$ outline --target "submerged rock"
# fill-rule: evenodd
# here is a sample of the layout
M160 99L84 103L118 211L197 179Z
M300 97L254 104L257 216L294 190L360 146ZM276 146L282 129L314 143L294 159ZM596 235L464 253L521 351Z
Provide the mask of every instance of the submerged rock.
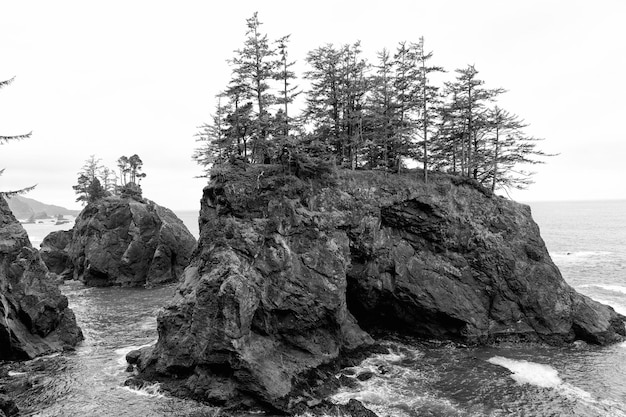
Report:
M88 205L79 215L71 232L71 240L59 255L53 244L45 245L44 249L50 254L46 258L57 264L56 259L62 259L61 254L66 253L71 262L70 268L73 278L83 281L87 286L110 286L114 285L131 286L153 285L178 280L181 276L190 259L196 244L196 240L183 223L172 211L148 200L137 198L106 197Z
M603 344L618 340L625 334L622 318L611 309L575 292L566 284L550 258L528 207L497 197L472 182L436 175L428 185L410 176L368 172L343 172L334 186L305 183L268 165L236 168L215 178L205 190L201 204L201 239L174 300L158 316L159 340L154 348L134 356L142 378L169 381L163 386L175 393L219 404L248 406L259 405L289 413L311 400L305 393L323 382L315 371L374 341L363 329L474 343L487 343L502 340L538 340L556 344L580 339Z
M4 198L0 198L0 360L23 360L73 347L82 339L82 334L76 323L72 310L68 308L67 298L61 292L50 276L49 272L39 255L38 251L33 248L24 229L12 214Z

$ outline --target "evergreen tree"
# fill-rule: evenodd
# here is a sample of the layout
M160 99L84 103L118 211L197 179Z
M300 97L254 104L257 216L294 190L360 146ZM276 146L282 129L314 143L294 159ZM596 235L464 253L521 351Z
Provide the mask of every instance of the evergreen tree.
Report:
M429 80L431 74L435 72L444 72L443 67L427 65L428 61L433 57L433 52L426 53L424 49L424 39L422 36L418 45L417 43L417 62L419 66L419 88L417 96L419 103L419 109L420 115L418 124L422 142L423 179L426 183L428 179L429 159L428 155L429 134L436 122L436 118L438 113L435 109L441 105L439 88L432 85Z
M374 67L376 72L370 79L370 86L371 96L368 107L369 113L369 126L371 129L372 140L369 145L374 146L379 149L381 155L383 168L390 168L390 160L395 159L395 152L398 147L394 142L396 138L395 128L398 124L395 122L396 112L396 107L393 98L394 94L392 68L394 66L389 53L385 48L377 54L378 62ZM370 147L370 159L376 151Z
M0 145L13 141L31 138L32 132L26 134L6 136L0 135ZM11 197L28 192L35 188L35 186L31 186L16 190L6 191L0 191L0 197ZM15 77L4 81L0 81L0 89L10 84L14 81ZM0 176L4 173L4 169L0 169Z
M311 87L307 94L305 116L305 120L310 122L316 135L331 146L337 159L341 163L346 163L354 168L357 160L359 144L362 139L363 108L365 96L367 92L367 81L364 73L367 68L367 63L361 55L360 42L350 45L345 45L339 49L330 44L316 49L308 54L306 60L312 68L305 73L305 78L311 80Z
M103 188L99 178L99 175L105 171L105 167L101 165L101 159L95 157L95 155L91 155L85 162L78 174L77 184L72 187L78 196L76 200L77 202L88 203L93 202L109 194L106 189Z
M341 133L340 104L340 91L341 75L339 64L341 53L331 43L309 52L306 59L311 69L305 73L304 77L309 80L311 85L306 98L305 120L312 125L314 132L329 144L336 144L339 140Z
M228 135L226 128L226 113L229 107L221 105L221 101L222 95L219 94L215 112L212 116L212 123L206 123L199 127L200 131L196 134L197 140L201 144L195 151L191 158L204 168L204 174L201 176L209 177L210 169L213 163L217 161L224 160L238 151L236 144L237 135Z
M500 88L494 89L487 89L483 87L484 81L477 78L478 72L473 65L469 65L465 68L456 70L458 75L456 81L447 84L448 94L453 96L455 100L453 106L463 114L464 122L463 139L461 145L461 174L478 180L478 167L481 163L479 150L481 143L481 129L485 126L482 119L485 113L487 103L494 100L497 95L501 94L504 90Z
M233 60L235 78L238 82L242 93L247 93L248 97L254 100L256 107L254 138L252 148L252 158L259 162L265 162L269 159L270 147L266 141L270 122L269 106L275 102L275 96L271 93L269 82L274 76L275 62L272 58L276 52L271 47L267 35L260 32L261 23L258 18L256 11L253 16L246 20L247 27L246 38L243 49L237 51L237 56Z
M127 182L127 175L129 174L130 170L130 166L129 162L128 157L124 156L121 156L117 161L117 165L119 169L120 173L119 179L120 181L120 186L124 186Z
M245 163L281 163L287 172L306 177L328 171L324 168L315 169L314 165L319 163L332 169L338 164L347 167L400 169L402 160L412 158L422 162L424 181L428 181L428 171L439 170L473 178L491 187L524 186L530 180L516 165L540 163L537 158L546 155L535 148L537 139L524 136L518 119L511 120L497 108L492 112L488 107L504 89L486 89L473 65L457 70L456 81L445 83L445 97L433 80L435 74L444 70L429 63L433 54L425 51L423 38L417 43L400 42L392 56L385 48L380 54L370 76L370 66L363 57L360 42L336 47L330 43L310 51L305 59L310 68L304 74L310 85L305 98L306 107L300 117L294 117L292 104L297 95L296 78L287 51L289 35L278 39L271 48L268 36L262 33L256 12L247 22L245 44L229 62L233 68L232 77L219 102L210 122L202 125L197 135L200 144L192 157L205 169L206 176L213 162L241 160ZM133 176L128 159L122 165L121 174ZM277 87L272 89L272 79Z
M101 168L99 177L101 178L101 183L102 187L106 193L113 194L116 192L116 184L118 179L115 171L105 166Z
M297 86L293 85L293 81L296 79L296 75L291 68L295 65L295 61L289 61L287 46L290 34L281 38L276 41L278 58L277 66L277 70L274 75L275 79L280 82L280 93L276 99L276 103L282 106L282 114L278 115L278 111L274 121L278 125L275 129L276 132L282 131L282 136L288 137L290 133L290 129L294 128L293 123L293 117L290 116L289 107L300 93Z
M139 186L141 179L145 178L146 174L141 172L143 166L143 162L137 154L134 154L128 158L129 165L130 171L130 180L129 182Z
M485 167L482 182L487 185L490 181L490 190L495 191L497 187L505 189L512 188L525 188L532 183L531 173L519 167L543 163L545 163L537 157L555 156L536 149L539 139L527 136L523 131L528 125L516 116L496 106L488 114L488 120L490 131L490 140L486 141L491 145L489 152L489 166Z

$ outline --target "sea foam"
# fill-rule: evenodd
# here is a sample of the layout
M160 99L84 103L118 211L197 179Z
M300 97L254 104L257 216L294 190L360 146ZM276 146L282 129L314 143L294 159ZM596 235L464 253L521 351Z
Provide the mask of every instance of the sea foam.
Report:
M418 409L435 410L436 415L458 415L459 411L451 401L428 392L424 385L431 377L414 364L424 354L418 350L405 345L393 344L389 353L373 355L356 366L344 369L344 373L358 375L364 372L371 372L372 376L368 379L363 381L355 380L356 386L352 388L343 388L331 397L332 403L345 404L351 399L357 399L379 415L387 415L397 417L413 417Z
M145 384L140 388L136 388L125 386L121 388L134 394L141 396L148 396L152 397L163 398L164 396L161 391L159 382L152 384Z
M520 360L515 360L499 356L489 358L487 362L507 368L513 373L511 376L518 384L529 384L540 387L547 388L554 388L562 384L562 380L558 377L558 371L550 366L542 364Z
M585 285L581 285L580 288L587 288L591 287L600 288L608 291L615 292L623 294L626 294L626 287L618 285L606 284L587 284Z
M138 346L129 346L121 348L114 350L114 354L118 355L117 363L122 366L128 365L127 364L126 359L126 355L130 352L134 350L138 350L142 348L151 346L156 343L156 340L152 342L144 345Z

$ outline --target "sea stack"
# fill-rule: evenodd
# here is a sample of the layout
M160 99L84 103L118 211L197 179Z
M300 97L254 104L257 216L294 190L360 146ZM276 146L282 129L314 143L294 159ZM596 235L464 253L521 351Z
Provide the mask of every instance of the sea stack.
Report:
M46 261L66 278L72 277L83 282L88 286L149 286L178 280L189 262L196 245L196 240L183 223L172 211L144 198L124 195L104 197L88 204L77 217L73 229L69 232L47 237L42 244L42 249L46 254Z
M177 296L158 316L159 340L154 348L134 357L142 378L161 380L172 392L219 404L256 404L290 413L305 400L301 382L311 383L311 373L374 342L368 332L403 334L475 344L520 340L560 344L581 340L602 345L621 340L625 332L621 314L574 291L563 279L547 251L529 207L498 197L472 180L433 174L428 184L416 179L414 174L396 175L370 171L341 171L333 181L304 181L285 173L281 167L266 165L233 165L221 169L204 190L201 202L200 243L177 291Z
M42 355L73 348L83 338L72 311L68 306L67 298L61 293L41 259L38 251L33 248L26 232L11 212L3 196L0 200L0 360L26 360Z

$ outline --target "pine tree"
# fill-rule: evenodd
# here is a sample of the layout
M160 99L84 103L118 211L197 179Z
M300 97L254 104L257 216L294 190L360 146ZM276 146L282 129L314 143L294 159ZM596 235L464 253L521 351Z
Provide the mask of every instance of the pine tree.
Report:
M103 173L110 170L106 169L101 163L101 159L95 157L95 155L91 155L85 162L78 174L77 184L72 187L78 196L76 200L77 202L90 203L110 194L102 185L99 176Z
M417 43L417 62L419 66L419 88L417 96L419 103L419 109L420 113L419 122L422 144L423 177L425 182L428 182L429 157L429 134L436 121L437 112L435 108L441 106L439 88L431 85L429 79L431 74L437 72L444 72L443 68L438 66L431 66L427 65L428 61L432 58L433 52L425 53L424 46L424 39L422 36L418 45Z
M209 177L211 165L215 162L220 161L238 153L239 149L237 145L237 135L231 135L227 134L226 125L226 114L229 110L229 106L221 106L221 100L223 94L218 95L218 102L216 106L215 112L212 116L212 123L205 123L199 127L199 131L196 135L196 141L201 143L195 150L191 158L204 168L203 177Z
M281 38L276 41L277 47L278 60L276 64L277 70L274 75L275 79L280 82L280 93L276 100L276 103L283 106L281 116L276 118L275 122L279 120L277 130L281 129L283 137L288 137L292 128L297 127L293 125L293 117L290 116L289 107L300 93L297 86L292 83L296 79L296 75L291 68L295 65L295 61L289 61L288 54L287 45L289 41L290 34Z
M258 162L265 162L269 159L270 147L266 142L270 121L269 106L275 102L275 97L270 91L269 81L273 78L275 62L272 58L276 52L271 47L267 35L260 32L261 23L258 18L258 14L256 11L253 16L246 20L247 27L246 38L243 49L236 51L238 56L231 61L234 66L234 74L239 83L243 93L248 93L250 98L254 100L256 107L255 127L252 154L252 158Z
M395 151L397 147L394 142L396 138L395 127L398 125L395 122L396 110L393 98L394 94L392 69L393 65L389 52L385 49L377 53L378 63L374 65L375 73L371 78L370 86L371 96L369 108L370 127L372 128L372 143L376 143L382 155L382 162L385 169L390 167L390 160L395 159Z
M368 66L366 61L362 56L360 42L349 45L345 45L338 49L331 44L316 49L308 53L306 60L312 68L305 73L305 77L311 81L311 87L307 94L306 103L305 118L313 127L315 135L330 145L339 163L346 163L354 168L357 160L359 145L362 140L361 129L363 121L363 113L364 99L367 92L367 83L365 72Z
M0 135L0 145L6 144L11 141L21 140L26 139L31 137L32 132L26 134L6 136ZM10 198L17 195L25 193L34 189L36 186L29 186L21 189L9 191L0 191L0 197L6 197ZM14 81L15 77L4 81L0 81L0 89L11 84ZM4 173L4 169L0 169L0 176Z
M464 124L463 139L461 145L461 170L463 175L477 179L478 177L478 165L481 163L479 150L481 137L480 132L484 125L481 119L484 115L487 103L494 100L496 96L504 92L502 88L492 89L487 89L483 87L484 81L477 78L478 72L473 65L468 65L465 69L456 69L457 75L456 81L447 84L448 94L453 96L455 100L454 106L462 112L464 120Z
M541 140L533 137L526 136L523 131L528 125L516 116L496 106L488 114L488 120L490 131L490 140L486 141L491 145L489 152L489 162L481 182L486 183L490 182L490 187L493 192L498 187L505 189L512 188L524 189L532 182L531 173L519 167L522 166L545 163L537 157L556 156L552 154L548 154L537 149L537 143Z
M341 76L339 64L341 54L331 43L309 52L306 59L311 68L303 76L310 81L311 86L307 94L306 101L305 120L311 124L315 133L329 144L335 145L339 140L341 133L340 104L340 90Z

